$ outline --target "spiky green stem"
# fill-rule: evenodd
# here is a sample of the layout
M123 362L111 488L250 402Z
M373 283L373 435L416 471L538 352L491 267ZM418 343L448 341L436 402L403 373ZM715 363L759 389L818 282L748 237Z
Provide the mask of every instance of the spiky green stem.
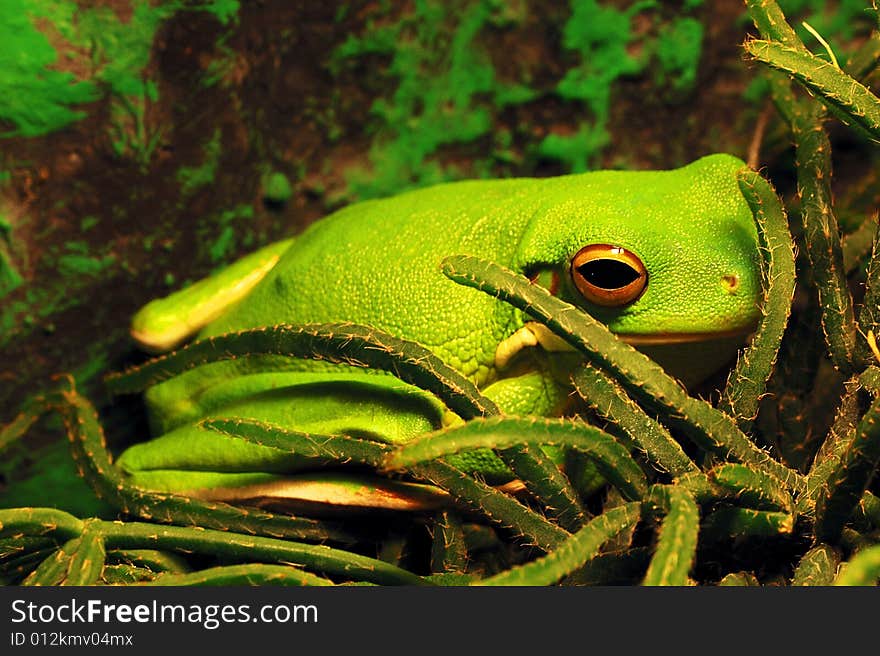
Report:
M83 534L78 538L79 543L71 555L63 585L95 585L101 577L105 562L106 554L103 537L99 531L93 530L91 522L87 522Z
M710 473L711 480L726 493L729 498L735 498L737 502L753 509L791 512L793 507L792 496L782 483L769 474L755 470L739 464L729 463L714 468Z
M417 585L425 583L421 577L382 561L322 545L316 545L209 529L194 529L190 527L162 526L139 522L124 523L95 521L95 530L100 532L108 549L157 549L209 555L223 559L288 563L328 575L392 585Z
M868 263L865 287L865 294L858 318L860 332L867 337L869 333L873 334L875 340L880 341L880 240L875 229L872 247L871 258ZM876 365L880 364L869 345L868 339L859 341L860 350L859 352L862 362ZM876 228L877 217L873 217L870 222Z
M0 536L13 536L20 534L31 536L40 536L51 537L59 541L64 541L78 537L82 533L84 526L83 520L79 519L67 512L51 508L16 508L14 509L0 509Z
M303 586L331 586L335 584L331 580L291 566L255 563L251 564L220 566L189 573L168 573L160 575L145 585L153 586L253 586L260 585Z
M651 491L652 502L665 506L666 515L662 522L655 552L643 582L647 586L683 586L687 584L690 571L694 564L699 530L699 510L692 494L681 486L652 486Z
M808 551L800 560L794 574L791 585L796 586L824 586L831 585L837 572L841 557L837 549L825 544L820 544Z
M837 541L848 519L862 498L872 477L880 463L880 397L873 403L858 425L855 436L817 496L815 533L818 541L833 543Z
M629 500L641 499L647 489L645 475L626 450L608 434L595 427L574 420L508 417L493 417L486 419L476 419L461 425L427 434L398 447L386 457L385 467L390 470L405 469L419 463L479 448L502 448L519 443L576 448L594 459L603 476Z
M782 535L791 534L794 527L794 518L790 513L782 512L754 510L749 508L730 507L719 509L708 515L702 529L701 538L710 541L728 538L757 537L772 537Z
M433 572L443 573L454 572L463 572L466 568L468 560L468 553L465 536L460 520L456 514L448 511L438 514L433 524L433 535L431 553L431 568Z
M69 387L61 393L65 401L59 407L65 422L72 447L72 452L81 474L92 486L98 495L124 512L152 521L185 525L196 525L223 530L316 541L331 540L349 544L355 539L340 528L314 520L270 514L259 510L239 508L224 503L203 501L179 495L146 491L129 485L122 475L112 464L106 448L103 430L94 408L88 400L78 394L70 380Z
M739 188L749 204L756 221L763 262L762 271L764 294L761 306L762 318L750 345L742 351L735 366L729 376L719 404L720 409L735 418L741 430L748 432L757 414L759 402L766 390L766 384L774 368L781 341L787 325L796 281L794 251L783 206L772 187L760 176L752 171L743 171L738 176Z
M637 446L653 464L675 477L699 471L698 467L685 453L681 447L661 424L647 415L638 405L628 398L621 387L599 370L589 365L584 365L572 377L575 389L594 411L620 428Z
M718 583L719 586L734 587L746 587L759 586L761 585L757 578L750 572L736 572L725 575Z
M201 426L233 438L241 439L257 445L312 458L320 458L334 464L367 465L373 467L381 466L383 458L393 448L389 445L377 442L340 435L321 435L289 430L283 427L254 420L221 418L202 420Z
M775 0L745 0L750 15L757 28L764 38L779 41L791 47L805 49L802 43L788 23L781 9Z
M617 535L632 527L639 521L641 504L633 502L607 511L593 519L558 548L547 555L525 565L515 567L500 574L474 582L474 585L489 586L532 586L553 584L576 570L597 554L603 544Z
M854 272L860 265L867 255L871 255L868 262L869 266L874 263L877 250L875 243L878 233L877 215L871 215L861 222L856 229L842 238L842 249L844 273L848 275ZM879 274L875 273L875 277Z
M747 41L744 47L751 56L773 68L789 75L799 82L832 111L839 118L873 140L880 140L880 100L865 86L832 64L802 49L794 48L774 42L759 40Z
M174 553L150 549L116 549L108 552L107 557L108 562L123 563L139 567L146 568L158 573L166 572L175 573L186 573L192 570L185 559Z

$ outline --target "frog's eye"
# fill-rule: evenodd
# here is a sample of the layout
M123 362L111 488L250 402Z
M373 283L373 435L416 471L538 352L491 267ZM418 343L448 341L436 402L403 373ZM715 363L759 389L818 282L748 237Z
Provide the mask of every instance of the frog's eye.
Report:
M621 247L605 244L594 244L582 248L574 257L571 264L571 274L574 284L586 300L597 305L609 307L620 307L630 304L640 297L647 285L647 271L642 261L633 253Z

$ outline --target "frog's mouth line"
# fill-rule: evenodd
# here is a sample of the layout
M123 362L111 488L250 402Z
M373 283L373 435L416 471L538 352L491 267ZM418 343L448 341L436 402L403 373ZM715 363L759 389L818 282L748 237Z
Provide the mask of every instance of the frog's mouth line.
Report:
M617 334L618 338L626 343L634 346L641 345L658 345L679 344L711 341L745 336L754 331L756 326L751 325L735 329L705 333L659 333L647 335L635 334Z
M497 345L495 355L495 365L499 370L504 368L519 352L528 347L539 346L549 352L576 352L573 347L542 324L535 322L527 322L523 327ZM633 346L654 345L666 345L696 343L727 339L735 337L744 337L755 330L754 324L725 331L684 333L657 333L648 335L634 334L616 334L620 340Z

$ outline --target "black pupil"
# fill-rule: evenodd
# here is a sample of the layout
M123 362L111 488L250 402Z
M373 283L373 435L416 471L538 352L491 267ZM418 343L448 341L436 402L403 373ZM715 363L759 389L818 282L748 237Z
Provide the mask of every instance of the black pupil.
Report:
M597 288L608 290L613 290L625 287L640 277L640 273L628 264L612 259L596 259L581 265L578 270L585 280Z

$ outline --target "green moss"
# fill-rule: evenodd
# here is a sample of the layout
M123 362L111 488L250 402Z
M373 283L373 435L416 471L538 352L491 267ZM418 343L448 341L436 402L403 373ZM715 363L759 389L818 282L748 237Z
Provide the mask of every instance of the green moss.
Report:
M528 16L528 4L527 0L488 0L487 4L491 11L489 18L490 23L496 27L508 27L512 25L519 25L524 24Z
M89 246L88 242L77 240L70 240L65 243L65 250L69 253L84 255L89 252Z
M99 219L97 217L89 215L90 216L83 217L80 222L80 231L84 233L88 231L99 223Z
M520 82L505 83L496 79L494 68L479 41L480 32L497 16L498 1L478 0L451 7L436 0L416 0L413 11L394 23L370 24L363 35L351 37L333 53L334 69L338 71L347 60L369 55L385 55L391 59L386 74L398 82L392 97L376 99L372 107L376 134L369 153L370 167L349 169L346 173L349 186L346 195L362 198L388 195L402 190L462 177L466 172L443 162L439 156L442 148L454 144L467 144L490 134L494 123L494 113L499 106L529 102L537 93Z
M515 105L524 104L536 99L541 95L539 91L531 88L525 85L517 84L511 84L509 85L498 85L494 90L494 100L496 105L500 108L510 105Z
M564 135L550 134L539 144L538 151L541 156L547 159L560 161L566 164L571 172L577 173L589 170L591 157L600 152L610 141L610 134L602 127L586 123L582 123L577 133L570 135Z
M672 21L661 28L654 48L658 64L656 77L659 85L668 85L675 92L682 92L691 90L695 84L702 48L702 42L704 31L703 25L694 18L684 17Z
M237 245L235 224L244 219L252 219L254 215L254 210L252 206L243 204L222 212L206 221L201 235L204 240L207 254L211 262L218 264L224 263L236 249ZM243 245L248 246L253 239L253 235L249 233L243 240Z
M263 198L268 201L273 203L282 204L287 202L291 198L293 191L292 187L286 175L278 171L274 171L264 176L262 183L263 194Z
M13 264L9 252L9 247L11 243L12 225L0 214L0 299L10 293L22 284L23 278Z
M219 263L234 249L235 235L234 227L227 225L222 227L217 237L209 248L209 254L212 262Z
M47 285L25 287L23 294L19 293L14 301L0 304L0 347L38 327L49 331L52 326L51 322L43 321L80 304L89 296L82 291L101 277L111 275L118 258L112 252L90 253L90 245L84 241L68 241L61 249L51 246L44 256L50 267L58 273ZM4 249L0 240L0 252Z
M208 12L225 24L238 13L238 0L216 0L194 7L181 0L154 4L147 0L132 0L132 17L123 23L110 7L84 7L72 0L4 0L0 5L0 38L4 44L0 51L0 120L12 126L2 136L40 136L63 128L87 115L79 106L97 100L105 90L113 97L113 129L114 147L119 154L131 154L143 161L148 161L161 133L147 124L145 114L147 105L157 99L156 85L144 75L150 59L155 32L162 22L180 10ZM85 71L83 79L78 79L64 68Z
M550 134L538 145L538 153L544 157L559 160L567 164L573 172L587 170L611 139L606 127L610 112L612 87L619 78L640 73L645 68L645 62L630 55L629 47L634 38L632 31L632 19L637 13L656 6L652 1L636 2L625 10L602 5L595 0L570 0L571 15L563 30L563 47L578 54L580 62L566 72L556 89L557 94L565 100L583 102L590 113L590 118L581 122L576 133L570 135Z
M133 14L127 23L120 23L110 8L96 8L83 14L78 25L78 38L87 38L92 42L95 55L101 63L95 75L109 90L112 97L110 130L113 148L118 155L135 159L145 168L161 138L163 128L148 121L147 112L150 105L158 100L158 90L154 81L147 77L146 70L149 63L155 33L161 23L176 11L176 3L154 6L142 1L135 3Z
M57 269L60 274L64 276L97 276L112 266L115 261L115 257L109 255L101 258L78 254L67 254L59 257L57 261Z
M27 287L23 296L12 302L0 305L0 348L15 337L37 326L39 319L44 319L80 303L82 296L76 293L112 268L118 259L111 253L97 255L90 253L90 245L84 241L68 241L62 249L51 247L45 256L59 275L54 278L51 284L41 287ZM0 298L23 283L22 278L10 263L4 241L0 234ZM42 329L46 329L51 325L43 322Z
M181 167L177 173L177 179L181 186L181 192L183 196L189 196L196 190L214 181L221 152L221 131L218 127L214 132L211 138L203 148L204 158L202 165L194 167Z
M197 7L188 7L183 3L179 3L182 9L204 12L212 14L221 24L225 25L236 19L240 8L240 0L211 0Z
M114 149L118 155L132 158L146 169L166 127L147 120L149 106L158 101L158 87L146 74L156 32L162 23L180 10L202 11L212 14L224 25L236 15L239 7L237 0L218 0L194 7L181 0L152 5L148 0L135 0L133 16L127 23L118 22L110 9L95 9L85 13L81 25L81 35L91 39L104 64L96 77L110 87L113 99L111 133Z
M0 244L0 299L7 295L16 289L23 283L23 279L11 261L11 259L3 244Z
M0 40L4 44L0 51L0 120L11 126L1 136L38 136L61 129L85 116L85 111L76 107L94 100L100 95L92 81L77 79L72 73L57 69L58 55L46 36L34 26L33 19L41 16L32 0L4 0L0 5ZM74 2L56 2L49 6L63 14L72 12L75 6Z
M238 56L235 50L230 47L227 43L233 32L229 30L220 37L214 44L214 52L201 78L200 83L204 88L209 88L219 83L225 82L233 72L238 62Z
M348 14L349 10L349 4L340 4L337 8L336 12L334 16L334 22L339 23L345 19Z
M565 49L577 52L581 60L579 65L569 70L557 87L557 91L563 99L585 101L601 124L606 120L609 112L611 86L621 76L637 74L644 69L644 63L629 55L627 48L633 38L631 30L632 15L653 6L654 2L638 2L625 11L600 5L596 0L571 0L572 15L563 29L563 45Z

